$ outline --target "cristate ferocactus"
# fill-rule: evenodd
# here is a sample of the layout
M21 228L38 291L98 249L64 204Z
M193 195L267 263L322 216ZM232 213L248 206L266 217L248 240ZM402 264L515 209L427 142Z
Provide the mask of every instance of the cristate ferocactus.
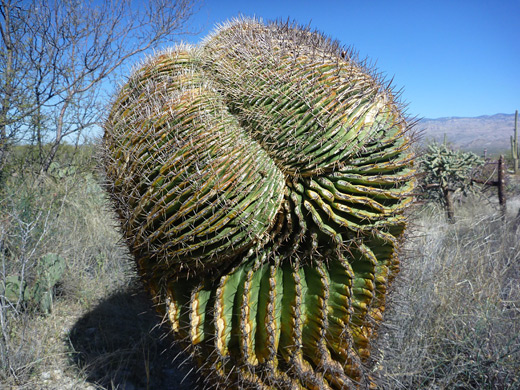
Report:
M104 156L107 184L128 243L146 285L169 320L176 338L190 349L210 382L227 388L340 389L367 385L369 377L362 368L369 355L369 342L382 315L387 287L398 268L397 248L406 224L402 211L410 204L415 181L409 127L389 87L333 42L319 34L291 25L239 19L221 27L198 47L180 46L155 56L133 74L119 92L105 125Z

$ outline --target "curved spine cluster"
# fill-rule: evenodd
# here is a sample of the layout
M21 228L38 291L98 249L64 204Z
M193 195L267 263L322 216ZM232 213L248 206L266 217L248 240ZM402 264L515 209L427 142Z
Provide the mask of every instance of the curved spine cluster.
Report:
M175 336L189 347L207 375L228 388L347 389L368 383L363 367L369 356L369 343L382 316L387 287L398 268L397 249L406 223L402 212L410 204L415 181L409 128L389 89L324 36L293 26L274 23L266 25L254 20L240 20L222 27L198 47L182 46L156 56L135 73L119 93L106 124L104 141L107 183L129 245L145 281L170 322Z

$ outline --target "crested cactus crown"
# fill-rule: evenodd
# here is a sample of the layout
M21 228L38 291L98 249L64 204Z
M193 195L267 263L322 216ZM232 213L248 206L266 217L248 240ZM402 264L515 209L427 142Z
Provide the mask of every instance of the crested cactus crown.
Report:
M262 22L248 19L225 24L198 46L179 45L148 60L120 90L105 125L104 156L107 184L127 240L145 283L169 320L176 337L190 349L206 374L227 388L341 389L355 387L370 380L362 368L369 356L369 342L382 315L387 287L398 268L397 250L405 225L403 210L410 204L415 181L409 127L389 87L335 43L320 34L288 24Z

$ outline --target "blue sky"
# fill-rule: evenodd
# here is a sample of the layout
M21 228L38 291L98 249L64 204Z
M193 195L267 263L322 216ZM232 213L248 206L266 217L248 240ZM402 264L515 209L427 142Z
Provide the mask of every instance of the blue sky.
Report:
M213 29L214 25L239 15L260 17L265 20L288 19L310 26L337 40L343 45L353 47L361 58L368 58L389 79L393 77L395 89L403 89L402 100L408 104L407 113L412 116L429 118L490 115L498 113L514 113L514 109L520 109L520 0L352 0L266 0L262 1L214 0L204 0L198 12L190 22L193 28L202 31L197 35L186 37L187 42L197 43Z

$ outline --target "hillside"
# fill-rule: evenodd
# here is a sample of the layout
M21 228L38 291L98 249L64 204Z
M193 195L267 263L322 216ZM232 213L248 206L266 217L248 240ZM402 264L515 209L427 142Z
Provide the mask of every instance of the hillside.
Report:
M476 117L450 117L434 119L421 119L415 128L423 135L421 137L422 143L429 143L432 141L442 142L445 134L446 134L448 142L452 143L455 147L464 150L469 150L481 155L486 148L488 153L503 152L510 149L510 137L513 133L514 129L514 114L497 114L489 116L487 115Z

